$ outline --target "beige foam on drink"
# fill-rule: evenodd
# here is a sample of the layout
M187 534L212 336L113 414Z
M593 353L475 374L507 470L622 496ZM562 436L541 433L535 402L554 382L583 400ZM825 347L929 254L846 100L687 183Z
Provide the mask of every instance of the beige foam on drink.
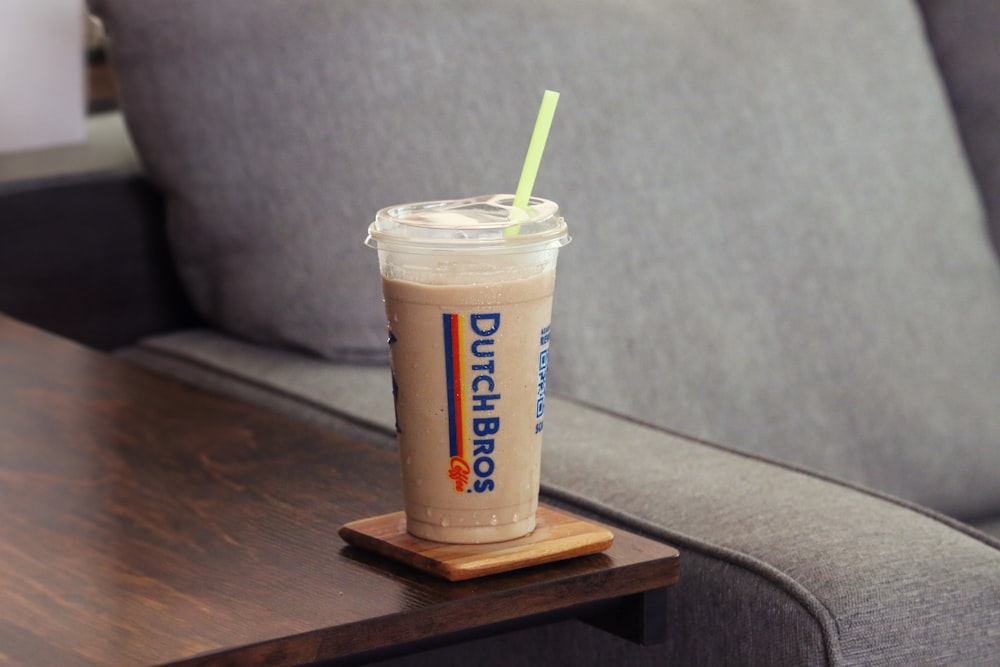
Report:
M437 541L471 543L500 541L523 536L533 529L538 493L542 432L538 408L540 351L547 349L547 333L550 320L555 271L550 269L530 277L472 285L429 285L384 277L383 282L387 318L393 341L391 349L408 530L416 536ZM459 491L452 476L449 443L448 398L442 316L447 313L464 315L468 348L478 337L469 323L475 313L493 324L492 315L498 314L496 331L481 340L481 358L463 351L464 400L468 409L473 388L501 398L477 403L485 421L480 438L472 427L477 410L466 410L464 449L468 466L468 483ZM500 425L496 433L489 432L495 422Z

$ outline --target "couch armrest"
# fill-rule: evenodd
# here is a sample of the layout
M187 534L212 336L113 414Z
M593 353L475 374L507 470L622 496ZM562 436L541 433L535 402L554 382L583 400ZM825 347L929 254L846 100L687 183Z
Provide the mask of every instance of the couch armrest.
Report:
M138 170L121 170L85 174L61 175L0 183L0 311L102 350L131 343L140 336L189 324L198 321L182 291L169 255L163 222L164 210L162 198Z
M670 594L668 664L986 665L1000 656L1000 544L953 520L912 505L817 475L672 434L570 402L552 401L546 420L544 476L547 492L563 501L678 546L682 551L682 583Z

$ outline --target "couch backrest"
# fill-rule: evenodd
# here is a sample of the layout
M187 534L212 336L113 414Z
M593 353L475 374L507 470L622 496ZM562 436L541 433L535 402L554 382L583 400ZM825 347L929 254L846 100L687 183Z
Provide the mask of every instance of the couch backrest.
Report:
M995 246L1000 250L1000 130L1000 63L1000 4L994 0L920 0L930 41L943 76L974 174L980 186L989 219Z
M384 336L375 257L359 243L375 210L390 203L513 190L542 88L563 93L536 193L562 202L575 239L560 258L551 387L562 393L680 431L831 472L965 517L1000 509L1000 271L987 239L984 217L914 5L907 0L612 1L608 0L373 0L353 2L241 0L102 0L95 3L108 20L127 115L144 161L171 199L171 231L180 268L200 308L219 325L246 338L297 345L340 360L381 357Z

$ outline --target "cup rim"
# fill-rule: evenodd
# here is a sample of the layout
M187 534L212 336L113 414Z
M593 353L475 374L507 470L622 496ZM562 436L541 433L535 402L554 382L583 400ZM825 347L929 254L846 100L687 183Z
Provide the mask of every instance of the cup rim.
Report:
M420 252L515 252L562 246L570 241L566 222L559 214L559 207L554 201L532 196L526 212L513 207L513 195L501 194L450 200L435 200L390 206L379 210L374 221L369 225L366 245L381 250ZM463 212L453 216L448 224L441 224L450 210ZM465 211L473 211L476 216L464 215Z

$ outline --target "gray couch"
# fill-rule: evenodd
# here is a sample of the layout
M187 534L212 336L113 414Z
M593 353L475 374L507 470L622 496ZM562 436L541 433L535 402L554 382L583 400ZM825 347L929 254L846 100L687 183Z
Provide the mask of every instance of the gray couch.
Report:
M415 1L98 0L94 5L108 23L126 120L144 167L46 178L10 178L0 188L0 309L109 349L136 363L392 447L392 415L376 259L360 242L375 209L395 202L513 190L540 91L552 87L563 95L535 193L561 202L575 240L560 257L543 473L545 499L670 542L683 551L683 582L671 591L667 644L638 647L577 623L563 623L397 660L392 664L995 665L1000 658L1000 273L989 224L1000 227L1000 11L991 0L800 0L720 1L477 0ZM53 251L37 221L59 226L80 242Z

